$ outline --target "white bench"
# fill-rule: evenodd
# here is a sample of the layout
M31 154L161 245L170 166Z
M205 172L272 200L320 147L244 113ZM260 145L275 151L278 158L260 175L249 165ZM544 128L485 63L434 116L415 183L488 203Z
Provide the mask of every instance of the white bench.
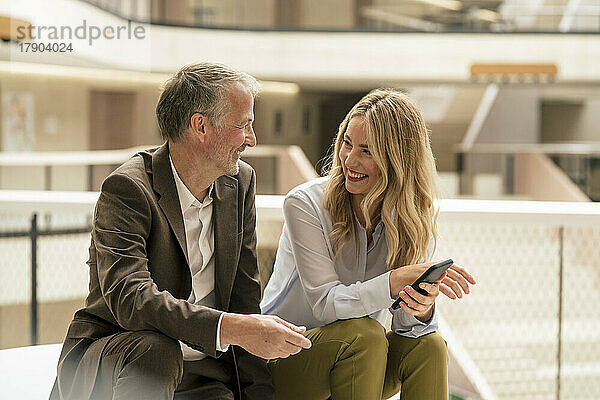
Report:
M0 399L39 400L47 400L51 391L56 375L56 368L62 344L49 344L0 350ZM465 385L466 379L461 368L457 364L455 358L451 352L450 357L451 374L450 378L451 384L454 380L453 390L470 394L464 398L479 398L473 392L473 387L469 382L467 391L460 387ZM398 400L397 395L388 400ZM459 388L455 386L459 382ZM494 398L484 396L484 398Z
M44 400L48 398L56 376L56 368L62 345L63 344L52 344L48 345L41 345L0 350L0 399Z

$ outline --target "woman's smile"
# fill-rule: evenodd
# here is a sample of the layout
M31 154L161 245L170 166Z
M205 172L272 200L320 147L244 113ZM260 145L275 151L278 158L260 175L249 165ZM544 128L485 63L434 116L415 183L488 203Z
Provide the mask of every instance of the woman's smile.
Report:
M349 181L355 183L361 182L365 180L369 177L367 174L362 174L354 171L350 169L347 170L347 174L346 176Z

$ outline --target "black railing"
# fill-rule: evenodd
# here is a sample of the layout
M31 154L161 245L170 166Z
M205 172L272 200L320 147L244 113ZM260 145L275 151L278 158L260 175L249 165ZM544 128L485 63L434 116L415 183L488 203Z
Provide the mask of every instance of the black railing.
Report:
M38 267L38 254L37 252L38 238L42 236L56 236L89 233L91 231L91 224L84 227L67 228L57 229L39 229L38 224L38 214L34 213L32 216L29 230L23 230L0 232L0 238L16 238L29 237L31 244L31 276L30 285L31 289L30 310L30 344L34 345L38 344L38 295L37 291L38 285L37 277Z

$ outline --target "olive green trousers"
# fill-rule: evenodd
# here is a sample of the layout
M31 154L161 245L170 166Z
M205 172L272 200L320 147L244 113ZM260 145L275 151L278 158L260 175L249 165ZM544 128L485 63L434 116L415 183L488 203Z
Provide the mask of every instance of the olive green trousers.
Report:
M391 332L387 333L380 323L368 317L358 319L342 320L320 327L309 330L304 334L312 341L312 347L288 358L272 360L267 363L272 374L276 400L328 400L374 400L387 399L401 391L401 399L448 400L447 366L448 362L446 342L437 332L416 339L403 337Z

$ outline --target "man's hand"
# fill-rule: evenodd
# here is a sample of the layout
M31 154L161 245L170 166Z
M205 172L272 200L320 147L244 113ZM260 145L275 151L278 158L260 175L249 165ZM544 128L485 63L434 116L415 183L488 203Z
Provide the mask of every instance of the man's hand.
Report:
M301 335L306 331L306 327L299 327L272 315L252 315L225 313L221 321L220 340L222 346L228 344L240 346L253 355L266 359L285 358L311 346L310 340Z

